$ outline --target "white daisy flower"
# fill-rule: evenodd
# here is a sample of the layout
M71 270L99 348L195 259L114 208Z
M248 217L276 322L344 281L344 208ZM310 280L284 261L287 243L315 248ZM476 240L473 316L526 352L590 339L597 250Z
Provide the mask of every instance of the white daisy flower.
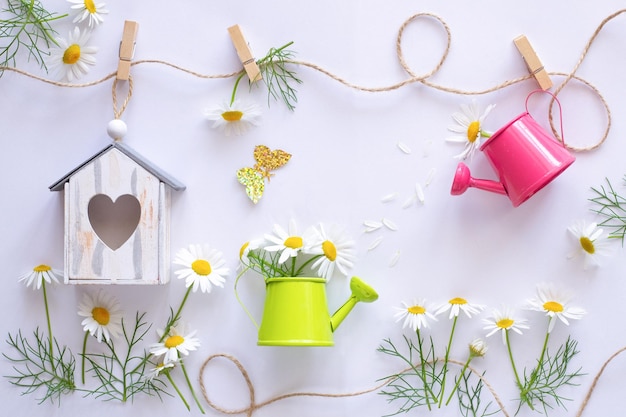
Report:
M58 71L61 79L66 79L69 83L78 79L83 75L87 74L89 70L89 66L93 66L96 62L95 55L97 48L88 46L86 44L90 36L89 32L81 32L79 28L75 27L73 31L69 33L68 40L57 38L56 41L59 47L51 49L49 58L50 62L49 65L50 69Z
M249 261L248 254L249 256L250 251L254 251L260 248L265 243L263 239L254 239L244 243L241 247L239 253L239 258L240 262L237 269L248 267Z
M490 137L489 133L483 130L483 122L496 105L489 105L481 115L476 101L472 100L471 104L462 104L461 107L462 112L457 112L453 113L452 117L457 124L449 127L449 130L459 135L447 138L446 141L466 144L463 151L454 158L464 160L472 157L474 153L481 146L481 137Z
M106 3L97 3L93 0L66 0L73 5L69 7L77 13L72 23L80 23L88 19L88 26L91 28L96 26L104 21L103 15L109 12L105 7Z
M548 317L550 317L548 332L551 332L556 322L555 318L557 318L566 325L570 325L568 319L579 320L586 314L585 310L581 308L569 305L571 296L561 291L557 291L552 285L546 284L540 284L537 288L537 297L528 301L530 310L545 312Z
M100 290L95 296L85 293L82 301L79 305L78 315L85 318L81 323L84 331L87 331L101 343L103 337L108 342L113 337L119 337L122 332L122 319L123 315L118 301L113 297L108 295Z
M277 264L282 264L289 258L297 256L299 252L303 250L305 246L305 238L298 234L296 222L292 219L289 223L288 229L286 232L280 225L275 224L273 228L273 235L265 234L265 240L270 244L263 249L270 252L280 252L280 257Z
M332 277L336 267L343 276L348 276L348 269L353 268L354 252L354 241L349 238L342 230L335 226L331 226L328 230L321 223L318 228L312 228L311 237L304 252L315 255L322 255L312 264L311 268L318 271L319 275L329 281Z
M206 110L205 115L208 120L214 121L212 127L223 131L226 136L234 135L239 136L247 132L253 126L258 126L261 113L260 107L254 103L250 102L242 102L236 100L231 104L224 103L216 108Z
M491 319L483 319L483 323L487 324L483 329L490 331L486 336L488 337L499 331L501 331L503 343L506 344L506 336L508 331L512 330L521 335L522 333L521 329L526 329L530 328L526 324L527 320L523 319L517 318L511 309L505 307L501 310L494 310Z
M43 281L49 284L55 283L59 283L58 279L61 275L60 271L55 270L49 266L44 264L42 264L35 267L29 272L23 275L19 278L18 282L24 282L27 287L33 286L32 287L33 290L41 288Z
M428 320L432 320L437 321L436 317L429 311L430 307L423 298L415 301L411 304L408 304L402 301L403 307L401 308L396 308L397 312L394 316L396 318L396 322L403 320L403 328L409 327L415 331L423 327L427 329L429 325Z
M583 221L578 221L567 229L577 241L576 250L567 256L570 258L580 255L584 256L583 268L587 269L591 267L599 266L600 263L598 257L610 255L609 240L608 235L604 235L604 231L594 222L589 224Z
M208 245L201 245L195 244L188 247L180 249L177 253L173 263L184 267L174 272L178 279L185 279L187 289L193 285L193 293L199 289L204 293L210 293L213 286L223 287L226 276L230 273L229 268L224 266L226 262L223 258L222 253L214 249L210 249Z
M486 353L488 349L488 347L486 343L483 339L479 338L478 338L474 340L469 344L470 357L471 355L472 359L474 357L483 357Z
M155 368L151 369L149 374L148 376L148 380L152 380L158 377L163 373L167 372L176 366L176 362L172 362L164 363L163 362L156 365Z
M453 319L454 317L458 317L461 311L470 319L473 315L479 314L484 308L484 306L477 304L471 304L465 299L460 297L456 297L451 299L446 303L437 309L434 315L438 315L450 310L449 319Z
M164 355L163 362L165 364L173 363L179 361L179 354L187 356L190 351L195 351L200 345L199 339L194 337L197 332L198 331L186 332L182 326L177 326L175 327L171 327L166 337L163 338L163 331L158 332L163 341L151 345L150 349L150 353L155 356L159 356ZM179 327L181 330L177 330Z

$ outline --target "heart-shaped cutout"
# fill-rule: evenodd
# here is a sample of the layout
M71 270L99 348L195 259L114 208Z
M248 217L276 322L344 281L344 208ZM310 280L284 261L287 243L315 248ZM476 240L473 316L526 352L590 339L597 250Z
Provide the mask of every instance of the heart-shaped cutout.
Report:
M133 234L139 223L141 215L141 207L140 203L136 197L129 194L125 194L118 197L114 203L108 195L102 194L97 194L90 199L88 206L88 215L89 221L94 231L100 240L107 246L114 251L121 247Z

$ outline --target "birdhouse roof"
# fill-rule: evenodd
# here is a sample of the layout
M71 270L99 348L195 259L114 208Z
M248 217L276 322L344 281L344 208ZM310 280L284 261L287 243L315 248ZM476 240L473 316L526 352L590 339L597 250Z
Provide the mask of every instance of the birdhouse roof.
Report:
M120 151L160 180L175 190L179 191L186 189L185 185L180 182L147 160L131 148L120 142L113 142L74 169L49 187L50 191L59 191L63 189L66 182L78 171L110 150L114 148Z

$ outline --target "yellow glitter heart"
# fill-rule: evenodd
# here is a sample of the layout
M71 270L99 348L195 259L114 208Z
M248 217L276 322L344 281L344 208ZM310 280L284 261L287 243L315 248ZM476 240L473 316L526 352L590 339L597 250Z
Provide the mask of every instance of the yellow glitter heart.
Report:
M268 179L272 176L271 171L279 168L285 165L291 158L292 155L282 150L272 150L268 147L264 145L259 145L255 147L253 155L256 162L253 168L248 167L242 168L237 171L237 178L240 183L246 187L246 192L249 198L256 204L263 195L265 186L264 179Z
M254 168L264 176L264 177L269 179L272 174L270 172L283 166L291 159L291 154L279 149L271 151L269 147L263 145L257 145L254 150L254 158L256 163Z

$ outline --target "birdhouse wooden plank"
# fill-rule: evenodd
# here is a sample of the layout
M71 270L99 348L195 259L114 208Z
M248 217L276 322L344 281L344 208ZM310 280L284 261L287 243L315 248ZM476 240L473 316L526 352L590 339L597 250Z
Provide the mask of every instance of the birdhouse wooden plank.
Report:
M116 141L102 150L51 186L52 191L64 190L65 212L65 283L80 284L84 283L131 284L163 284L169 281L169 261L170 199L171 189L184 190L183 185L150 163L130 148Z

